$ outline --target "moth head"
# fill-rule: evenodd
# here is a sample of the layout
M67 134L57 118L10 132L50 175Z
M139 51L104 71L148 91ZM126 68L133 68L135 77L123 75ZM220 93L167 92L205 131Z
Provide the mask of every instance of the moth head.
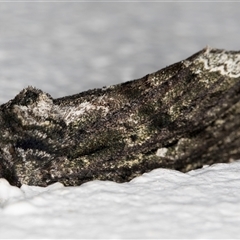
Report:
M52 115L53 111L53 101L52 97L48 94L42 91L32 87L28 87L28 88L22 90L11 102L11 106L10 108L17 119L21 120L23 126L24 125L44 125L48 123L47 119Z

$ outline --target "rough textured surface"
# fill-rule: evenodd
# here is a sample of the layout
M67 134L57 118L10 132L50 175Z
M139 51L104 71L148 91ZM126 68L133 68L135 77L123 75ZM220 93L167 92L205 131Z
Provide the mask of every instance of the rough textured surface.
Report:
M178 171L160 168L144 174L128 182L120 184L109 181L92 181L76 187L64 187L59 182L46 187L40 187L24 185L19 188L12 186L4 179L0 179L0 225L1 239L124 239L238 239L240 234L240 218L239 214L240 208L240 193L239 189L240 183L240 160L228 164L220 163L183 173Z
M184 172L210 164L218 162L228 162L240 158L240 65L240 52L228 51L206 48L187 59L139 79L114 86L91 90L72 96L56 99L41 91L31 87L23 90L12 100L0 107L0 127L1 131L0 142L0 177L4 177L12 184L18 186L22 184L45 186L57 181L61 182L65 185L79 185L92 179L109 180L120 182L129 181L134 177L150 170L161 167L176 169Z

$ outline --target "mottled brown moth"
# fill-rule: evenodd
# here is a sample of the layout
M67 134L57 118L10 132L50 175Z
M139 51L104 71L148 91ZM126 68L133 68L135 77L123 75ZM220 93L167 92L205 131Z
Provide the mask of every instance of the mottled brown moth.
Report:
M234 161L240 158L240 52L228 51L206 48L185 60L179 62L139 79L100 89L94 89L74 95L61 98L53 99L50 95L32 87L25 88L13 99L0 106L0 177L6 178L11 184L18 186L25 184L41 186L45 186L58 181L67 186L79 185L85 182L96 179L120 182L128 181L141 174L156 168L169 168L184 172L201 167L206 164Z

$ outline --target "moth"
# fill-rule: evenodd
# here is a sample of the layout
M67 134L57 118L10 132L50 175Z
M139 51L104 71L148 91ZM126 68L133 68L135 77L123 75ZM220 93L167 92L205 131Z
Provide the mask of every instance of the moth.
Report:
M135 80L112 86L89 90L75 95L54 99L48 94L33 87L28 87L22 90L15 98L0 106L0 177L7 179L11 184L19 187L23 184L42 186L46 186L55 182L60 182L67 186L75 186L94 179L122 182L129 181L135 177L157 168L167 168L186 172L193 169L200 168L204 165L222 162L230 162L240 158L240 52L215 49L207 47L188 58L165 68Z

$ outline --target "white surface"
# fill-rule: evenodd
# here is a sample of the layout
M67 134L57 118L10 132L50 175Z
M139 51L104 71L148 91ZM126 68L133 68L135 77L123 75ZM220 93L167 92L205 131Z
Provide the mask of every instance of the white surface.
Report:
M240 178L239 174L240 168L240 161L229 164L218 164L184 174L176 171L164 169L158 169L135 179L128 183L121 184L105 181L92 181L77 187L63 187L59 182L46 188L22 186L21 190L11 186L4 180L0 179L0 199L1 203L0 214L0 230L1 238L100 238L104 239L115 238L125 239L130 238L146 239L157 238L238 238L240 234Z
M239 50L239 41L240 37L239 24L240 16L239 11L240 3L227 2L223 3L191 3L187 2L165 3L66 3L54 3L0 2L0 103L4 103L15 96L21 89L29 85L40 88L55 97L76 93L92 88L121 82L141 77L187 57L206 46L231 50ZM159 169L135 179L129 183L122 184L94 181L78 187L64 187L58 184L45 188L23 186L20 190L7 184L4 180L0 180L0 238L205 238L236 238L240 236L240 175L240 162L230 164L218 165L185 174L174 171Z

